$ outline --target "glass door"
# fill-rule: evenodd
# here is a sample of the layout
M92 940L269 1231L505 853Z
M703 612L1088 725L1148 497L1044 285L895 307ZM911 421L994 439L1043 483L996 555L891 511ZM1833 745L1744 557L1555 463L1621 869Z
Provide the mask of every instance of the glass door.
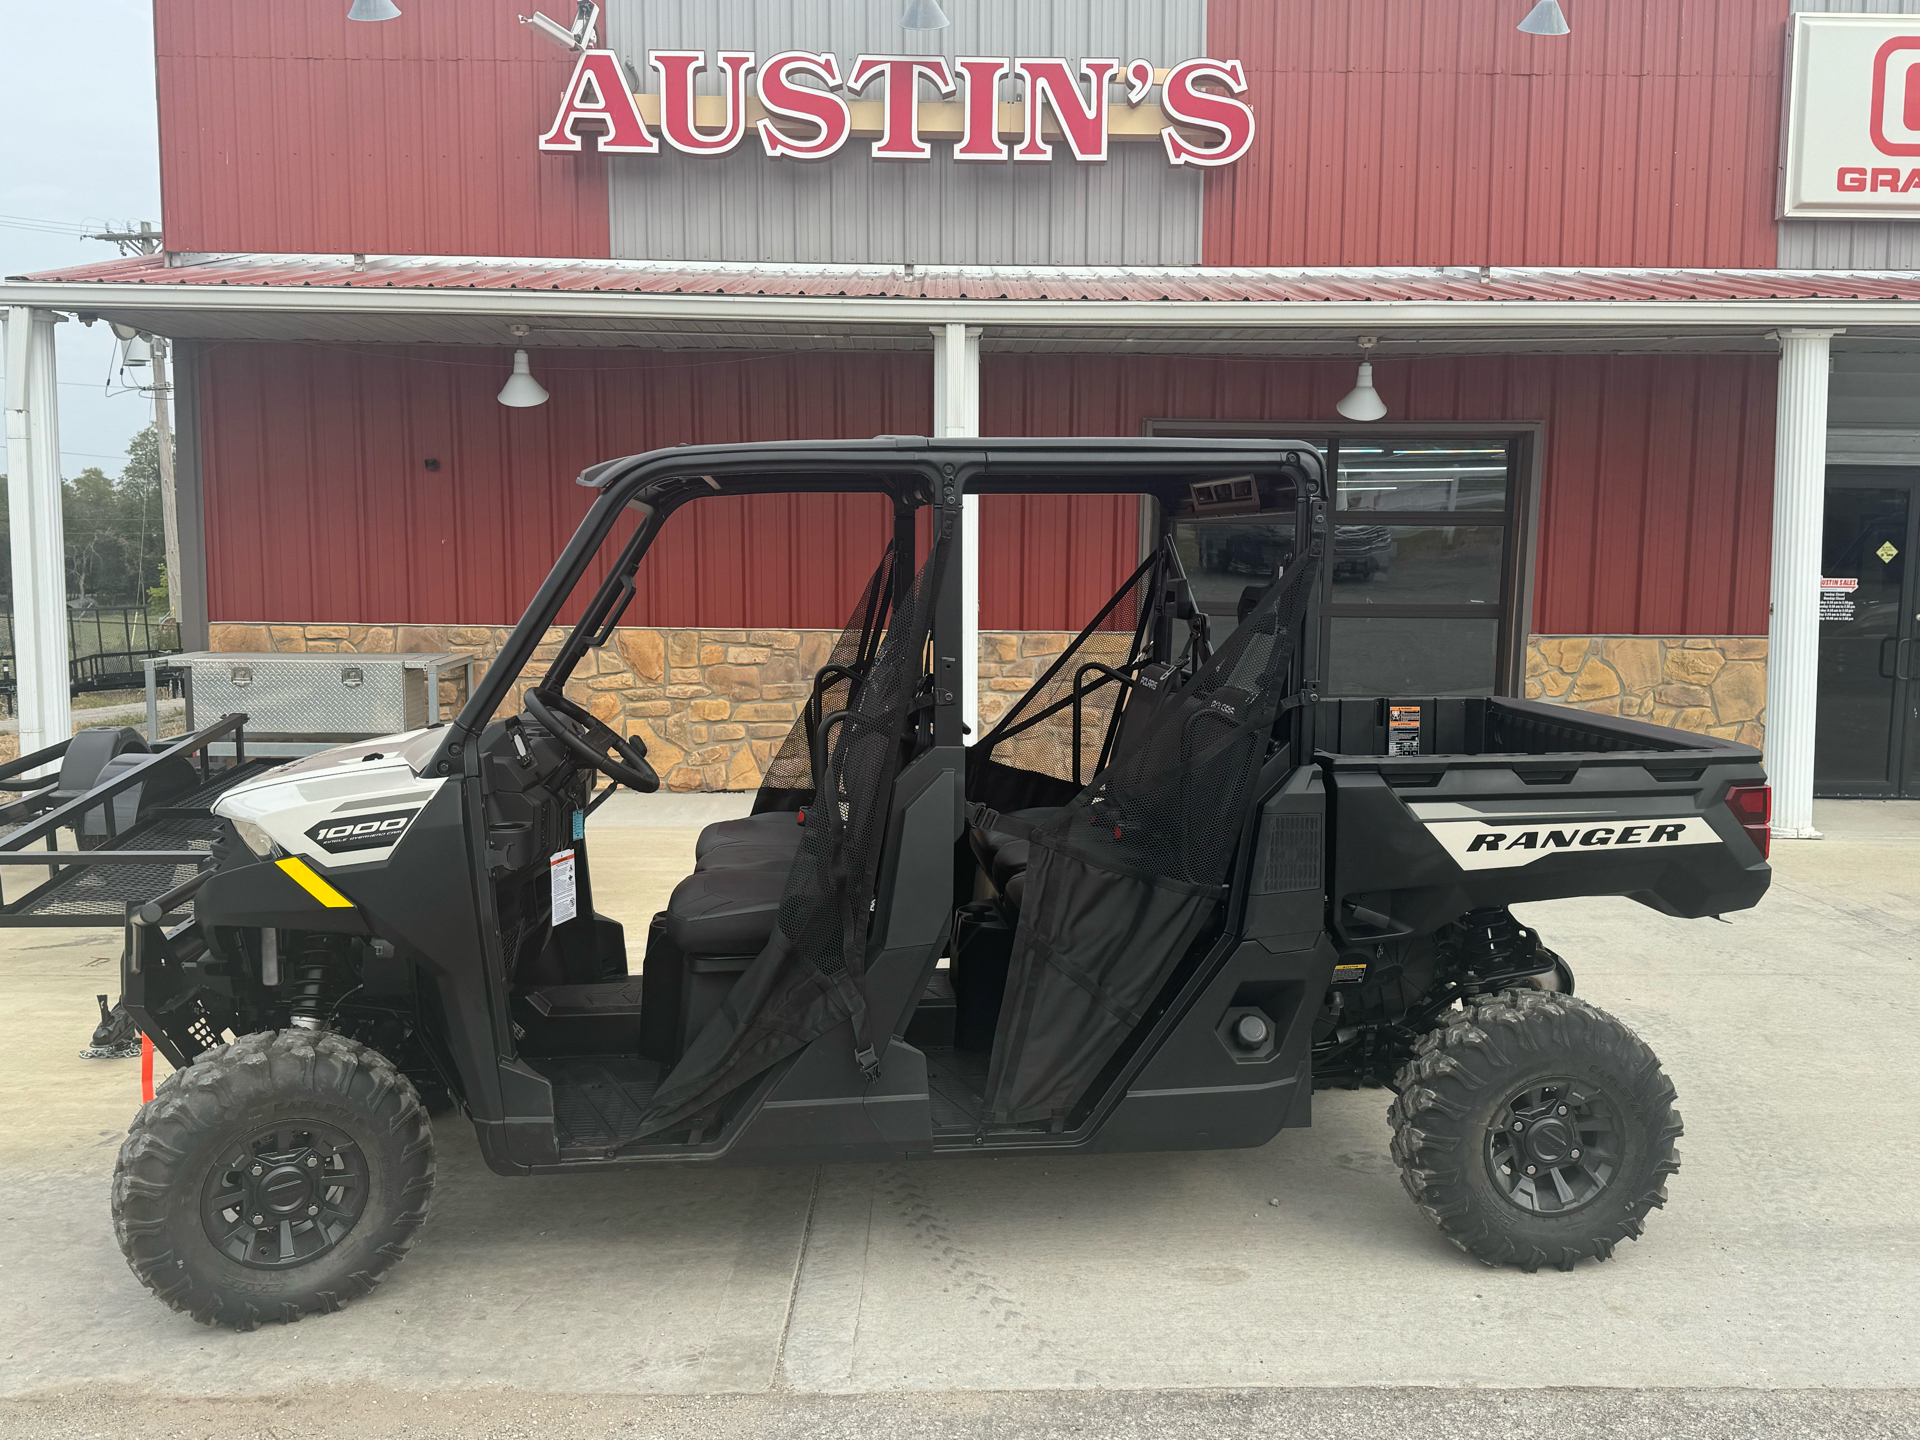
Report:
M1820 641L1817 673L1816 794L1825 797L1916 798L1917 789L1917 727L1916 472L1889 467L1836 468L1828 471L1824 525Z

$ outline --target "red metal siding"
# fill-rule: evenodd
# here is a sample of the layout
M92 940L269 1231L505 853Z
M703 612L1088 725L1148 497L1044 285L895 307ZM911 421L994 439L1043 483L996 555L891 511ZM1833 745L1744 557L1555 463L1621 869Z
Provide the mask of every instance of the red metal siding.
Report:
M596 460L682 443L928 432L932 361L923 355L744 355L535 352L532 365L553 398L539 409L509 410L494 399L505 374L500 353L454 349L228 344L201 353L202 454L212 618L215 622L513 623L592 501L573 477ZM675 515L643 569L628 623L688 626L840 627L892 530L885 505L871 496L785 496L704 500Z
M1767 630L1776 360L1773 356L1513 356L1376 362L1375 380L1396 422L1544 422L1541 507L1536 553L1533 631L1547 634L1763 634ZM995 435L1137 435L1149 418L1297 422L1307 437L1336 419L1334 404L1353 385L1354 362L991 356L982 365L982 430ZM1024 513L1013 499L987 498L983 507L982 624L989 629L1023 625L1065 628L1082 622L1134 564L1133 503L1089 501L1071 522ZM990 579L1018 550L1028 559L1027 590L1017 601ZM1031 558L1062 557L1053 568Z
M543 156L535 143L564 87L571 60L518 25L513 4L476 5L458 0L412 0L400 19L374 24L348 22L346 0L289 4L242 0L155 0L155 31L164 227L171 250L604 257L610 254L605 162L597 156Z
M1210 0L1208 53L1242 60L1260 125L1254 147L1237 165L1208 175L1202 247L1209 265L1481 265L1771 267L1776 263L1776 160L1787 0L1619 0L1570 6L1571 35L1533 38L1513 28L1525 5L1468 0Z
M203 352L201 432L214 620L503 624L514 621L589 503L571 478L594 460L682 442L927 433L931 370L924 356L537 353L533 364L554 399L534 411L509 411L493 399L504 372L497 352L223 344ZM1544 633L1757 634L1766 631L1776 361L1771 356L1508 356L1377 363L1376 380L1395 420L1545 423L1533 630ZM704 501L678 516L642 572L634 624L836 627L888 534L884 507L860 496ZM989 355L982 366L982 430L993 435L1138 435L1147 419L1290 421L1311 434L1353 382L1352 362ZM1072 630L1082 624L1134 563L1137 520L1133 497L985 498L982 519L982 625L988 629Z

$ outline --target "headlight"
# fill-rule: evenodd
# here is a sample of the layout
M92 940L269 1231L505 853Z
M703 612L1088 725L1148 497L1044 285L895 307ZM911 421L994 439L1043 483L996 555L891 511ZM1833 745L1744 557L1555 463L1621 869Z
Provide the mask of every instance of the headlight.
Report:
M273 838L264 828L250 821L234 819L232 823L243 842L260 857L265 858L271 857L277 848Z

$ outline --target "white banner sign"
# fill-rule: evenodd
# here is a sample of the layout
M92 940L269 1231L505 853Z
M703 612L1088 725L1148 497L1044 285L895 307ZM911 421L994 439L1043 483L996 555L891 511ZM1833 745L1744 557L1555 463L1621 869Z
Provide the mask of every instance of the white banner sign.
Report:
M1801 14L1793 16L1780 209L1783 218L1888 219L1921 215L1921 26L1913 16Z

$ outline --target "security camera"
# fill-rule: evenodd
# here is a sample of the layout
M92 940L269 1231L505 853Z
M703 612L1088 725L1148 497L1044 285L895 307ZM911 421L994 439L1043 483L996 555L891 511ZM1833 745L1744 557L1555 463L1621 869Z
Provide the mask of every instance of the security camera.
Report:
M562 48L577 53L597 45L597 25L600 12L598 5L591 0L578 0L576 15L571 30L537 10L532 16L520 17L521 22Z

